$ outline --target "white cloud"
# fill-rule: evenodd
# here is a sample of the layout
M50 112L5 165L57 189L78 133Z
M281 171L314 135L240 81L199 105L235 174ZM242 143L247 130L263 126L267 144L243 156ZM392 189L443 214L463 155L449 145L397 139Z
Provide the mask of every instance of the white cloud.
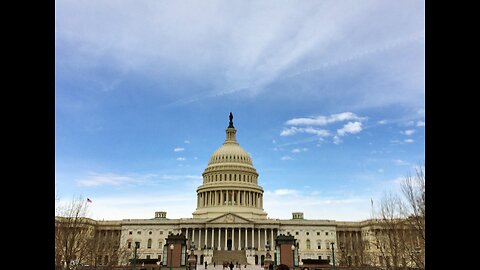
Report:
M304 152L308 150L308 148L295 148L290 152L295 153L297 153Z
M198 158L199 157L194 157L194 160L197 160Z
M344 125L345 126L341 129L338 129L337 131L338 135L343 136L347 134L348 133L354 134L360 132L362 129L362 123L357 121L358 122L350 122Z
M138 178L134 178L130 176L126 176L118 175L110 173L102 174L92 173L94 174L91 178L81 179L77 181L79 185L84 186L101 186L110 185L117 186L127 184L137 184L143 182L143 177Z
M409 163L405 161L398 159L392 161L397 165L409 165Z
M379 173L384 173L384 169L381 168L379 169L378 170Z
M188 140L184 140L185 145L186 144L189 144L191 142Z
M184 157L179 157L175 159L178 161L184 161L187 159Z
M281 157L281 160L285 161L286 160L293 160L293 158L289 156L285 156Z
M408 143L412 143L415 141L412 139L405 139L404 142Z
M178 148L174 148L174 152L180 152L185 150L185 149L181 147L176 147Z
M425 126L425 122L423 121L418 121L416 125L418 127L424 127Z
M302 133L313 134L322 137L326 137L330 136L330 134L328 130L322 129L317 129L312 127L300 128L294 127L284 128L280 134L280 136L290 136L298 133Z
M404 134L409 136L415 133L415 130L411 130L413 129L409 130L406 130L402 132Z
M387 124L387 120L381 120L377 122L378 124L382 125Z
M342 141L339 136L335 135L333 138L333 143L338 145L338 143L339 145Z
M329 116L320 116L305 118L294 118L289 120L284 124L289 125L315 125L324 126L328 124L337 122L341 121L352 120L361 120L365 118L358 117L356 114L349 112L344 112L337 114L333 114Z
M273 139L272 142L274 144L276 144L276 140Z

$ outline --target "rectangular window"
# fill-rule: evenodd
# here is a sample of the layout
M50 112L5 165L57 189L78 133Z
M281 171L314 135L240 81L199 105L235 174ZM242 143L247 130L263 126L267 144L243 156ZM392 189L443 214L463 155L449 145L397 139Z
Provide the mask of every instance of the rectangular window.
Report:
M137 231L137 234L140 235L141 235L141 231Z
M127 242L127 248L130 249L131 247L131 242Z
M294 233L297 235L299 235L299 232Z
M146 259L150 259L150 255L146 255Z
M132 235L132 231L129 231L129 235Z
M330 260L330 256L327 256L327 260L331 261Z
M160 231L160 234L163 234L163 231Z
M330 234L327 232L324 234L328 236Z
M317 249L321 249L321 245L319 245L318 244Z
M161 256L162 255L158 254L158 260L161 261Z
M321 235L320 234L320 232L317 232L317 236Z
M163 244L160 240L159 245L159 249L161 249L163 245L161 244Z

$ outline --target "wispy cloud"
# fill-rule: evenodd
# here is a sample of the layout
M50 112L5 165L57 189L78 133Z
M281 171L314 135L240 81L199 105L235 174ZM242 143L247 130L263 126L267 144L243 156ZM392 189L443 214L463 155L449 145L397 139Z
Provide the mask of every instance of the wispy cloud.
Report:
M387 120L381 120L377 122L379 125L383 125L387 124Z
M409 165L409 163L405 161L398 159L394 160L393 159L394 164L399 165Z
M338 129L337 132L338 135L343 136L349 133L353 134L358 133L361 131L362 131L362 123L360 122L348 122L342 129Z
M409 136L415 133L415 130L411 129L409 130L402 131L402 134L408 135Z
M94 173L91 177L85 179L81 179L76 182L81 186L91 186L89 187L98 186L104 186L109 185L114 186L118 186L126 184L138 184L144 182L144 177L136 178L129 176L118 175L110 173L100 174Z
M178 161L184 161L187 159L184 157L179 157L175 159Z
M342 141L340 137L336 135L333 137L333 143L336 144L340 144Z
M191 142L188 140L184 140L185 145L186 144L189 144Z
M185 148L179 147L175 148L174 147L174 152L181 152L185 150Z
M281 160L284 161L289 160L293 160L293 158L289 156L285 156L281 157Z
M418 127L424 127L425 126L425 122L423 121L418 121L416 125Z
M362 120L365 118L358 117L355 113L349 112L344 112L337 114L333 114L329 116L320 116L304 118L294 118L289 120L284 124L289 125L315 125L324 126L333 123L342 121L353 120Z
M294 153L298 153L308 151L308 148L304 148L306 147L302 148L296 148L292 149L292 151L290 152Z
M330 134L328 130L322 129L318 129L311 127L303 128L291 127L289 128L283 129L281 133L280 132L280 136L289 136L294 135L298 133L302 133L313 134L322 137L326 137L330 136Z
M415 141L412 139L405 139L404 142L408 143L412 143Z

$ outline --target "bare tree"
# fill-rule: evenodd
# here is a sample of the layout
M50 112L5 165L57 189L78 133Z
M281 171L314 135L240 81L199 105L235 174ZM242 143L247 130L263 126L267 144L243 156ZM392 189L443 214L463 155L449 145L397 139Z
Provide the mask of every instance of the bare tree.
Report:
M409 259L415 263L416 267L424 269L425 267L425 166L423 164L415 169L415 176L407 175L401 183L402 192L406 201L406 207L403 207L405 219L409 228L409 241L406 241L407 245L406 246Z
M73 264L80 264L85 259L87 247L91 236L94 230L91 220L86 217L88 210L88 206L87 201L80 197L79 197L64 205L57 205L55 221L55 259L56 269L71 269Z
M405 253L405 248L403 243L404 239L405 222L402 213L404 212L403 207L403 203L398 195L390 193L384 196L381 200L377 214L376 222L379 227L379 229L375 231L374 237L376 246L388 269L396 270L404 263Z

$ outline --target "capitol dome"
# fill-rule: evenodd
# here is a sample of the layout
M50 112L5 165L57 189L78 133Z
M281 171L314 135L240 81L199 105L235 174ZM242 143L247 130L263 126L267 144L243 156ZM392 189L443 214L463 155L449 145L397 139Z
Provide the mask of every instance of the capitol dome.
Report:
M258 185L258 173L254 167L250 155L236 142L236 130L233 125L233 116L230 112L230 120L229 125L226 130L226 141L213 153L203 174L203 184L197 188L197 209L192 215L197 218L213 218L228 213L234 213L247 218L266 218L267 214L263 210L263 188Z

